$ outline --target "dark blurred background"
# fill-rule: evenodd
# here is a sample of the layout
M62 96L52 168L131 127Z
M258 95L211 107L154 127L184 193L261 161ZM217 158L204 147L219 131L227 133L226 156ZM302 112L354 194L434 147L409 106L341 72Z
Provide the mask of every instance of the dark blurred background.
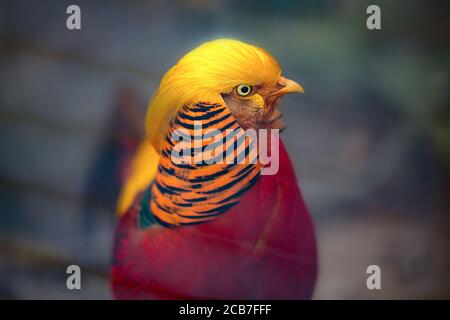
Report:
M143 135L143 116L147 103L163 74L182 55L204 41L220 37L232 37L264 47L278 59L286 75L303 84L306 95L285 98L282 107L288 127L282 135L295 165L303 193L316 225L320 260L319 279L315 294L316 299L379 298L450 298L450 18L449 1L360 1L356 0L324 1L211 1L201 0L165 1L1 1L0 11L0 298L36 299L57 298L109 298L108 271L115 220L114 206L121 179L126 175L126 163ZM66 287L66 266L77 263L82 269L82 291L69 291ZM366 287L366 267L372 264L380 265L382 274L382 290L369 291ZM70 3L81 6L81 30L69 31L66 27L66 8ZM367 30L366 25L366 7L371 4L380 5L382 30Z

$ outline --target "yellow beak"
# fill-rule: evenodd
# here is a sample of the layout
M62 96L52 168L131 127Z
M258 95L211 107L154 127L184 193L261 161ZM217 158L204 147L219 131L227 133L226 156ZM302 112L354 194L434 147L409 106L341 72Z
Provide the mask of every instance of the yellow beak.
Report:
M304 93L304 90L302 86L296 82L292 80L284 78L285 77L280 77L279 83L284 86L284 87L277 91L272 93L271 95L282 95L290 93Z

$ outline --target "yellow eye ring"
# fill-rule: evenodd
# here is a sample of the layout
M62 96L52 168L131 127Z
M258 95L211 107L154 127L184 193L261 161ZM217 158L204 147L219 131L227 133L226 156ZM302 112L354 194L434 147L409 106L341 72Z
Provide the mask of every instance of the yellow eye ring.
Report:
M238 96L244 97L250 95L252 92L252 86L245 84L241 84L236 87L236 92Z

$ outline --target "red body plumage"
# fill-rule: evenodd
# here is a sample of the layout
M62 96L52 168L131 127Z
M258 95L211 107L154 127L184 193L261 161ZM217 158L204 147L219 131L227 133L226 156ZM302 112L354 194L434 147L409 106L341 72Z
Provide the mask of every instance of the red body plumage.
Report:
M138 198L132 207L120 220L117 228L112 269L112 286L115 298L122 299L304 299L311 298L316 280L317 268L316 246L313 225L300 192L291 162L282 142L280 141L279 172L272 176L262 176L242 197L240 202L214 221L194 225L171 228L152 226L146 229L141 229L137 227Z

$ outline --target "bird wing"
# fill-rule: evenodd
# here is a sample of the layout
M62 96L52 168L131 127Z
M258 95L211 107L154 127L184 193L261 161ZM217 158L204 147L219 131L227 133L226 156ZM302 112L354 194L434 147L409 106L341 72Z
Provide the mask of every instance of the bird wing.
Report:
M154 178L156 173L159 161L160 155L146 139L139 146L130 166L130 172L120 192L117 203L116 210L119 215L125 214L137 197L139 193L143 191L151 182Z

